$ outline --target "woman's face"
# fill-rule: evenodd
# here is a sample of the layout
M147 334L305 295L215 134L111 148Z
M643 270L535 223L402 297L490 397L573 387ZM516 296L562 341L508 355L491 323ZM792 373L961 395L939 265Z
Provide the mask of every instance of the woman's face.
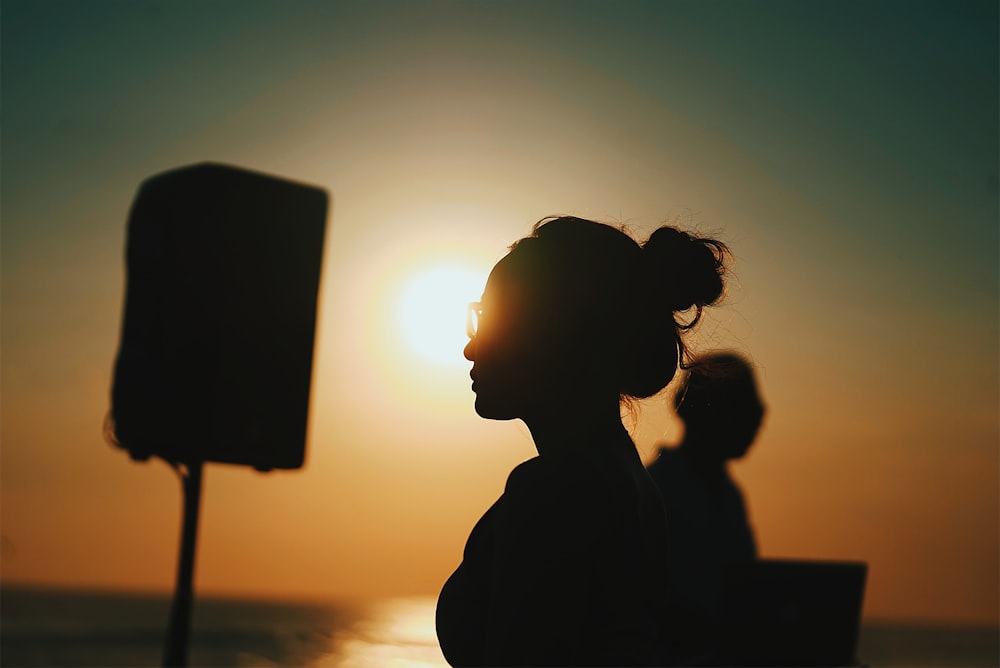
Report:
M530 290L519 269L516 249L496 265L490 275L480 303L481 311L477 331L465 348L465 357L473 363L470 375L473 381L472 388L476 395L475 408L480 417L500 420L523 418L540 407L555 390L551 350L546 350L551 337L544 313L537 303L536 293Z

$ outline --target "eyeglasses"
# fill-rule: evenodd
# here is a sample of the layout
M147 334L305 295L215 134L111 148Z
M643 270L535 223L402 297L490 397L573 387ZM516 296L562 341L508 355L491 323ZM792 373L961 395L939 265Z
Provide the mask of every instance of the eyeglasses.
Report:
M480 302L472 302L468 304L467 323L467 334L470 339L472 339L476 337L483 311Z

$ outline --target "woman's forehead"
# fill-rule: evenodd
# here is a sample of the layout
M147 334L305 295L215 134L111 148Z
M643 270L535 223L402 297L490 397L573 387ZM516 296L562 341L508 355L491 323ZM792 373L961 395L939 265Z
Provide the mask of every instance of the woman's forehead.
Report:
M511 304L526 301L530 292L525 284L525 278L522 272L518 271L516 263L511 260L513 254L508 254L495 265L489 276L483 293L482 300L484 307L488 305Z

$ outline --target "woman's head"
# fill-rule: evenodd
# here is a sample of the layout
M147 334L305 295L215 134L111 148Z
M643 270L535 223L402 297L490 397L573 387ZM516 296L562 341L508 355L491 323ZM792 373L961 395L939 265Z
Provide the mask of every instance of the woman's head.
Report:
M753 442L763 419L765 408L759 394L752 366L746 359L735 353L721 352L706 355L695 360L688 368L687 376L675 397L675 409L685 424L685 442L698 448L706 456L721 461L742 457Z
M466 349L466 356L474 362L472 375L477 396L477 410L482 416L500 419L520 417L555 400L602 401L627 397L645 398L661 390L672 378L683 350L680 334L697 320L703 306L716 302L723 290L725 246L719 242L698 238L671 227L661 227L642 245L620 229L584 219L563 217L544 219L494 267L483 295L480 327ZM676 313L694 309L690 324L680 325Z

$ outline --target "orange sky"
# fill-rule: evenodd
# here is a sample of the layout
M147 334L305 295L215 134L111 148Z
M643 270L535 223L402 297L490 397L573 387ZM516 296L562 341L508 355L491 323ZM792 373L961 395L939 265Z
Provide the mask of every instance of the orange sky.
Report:
M136 464L101 440L121 311L125 219L138 182L152 173L211 158L326 186L334 198L324 260L307 463L302 471L267 474L214 464L206 470L197 577L200 591L287 596L433 594L455 566L472 524L500 492L509 469L534 454L524 426L477 419L460 348L446 363L420 357L399 333L399 295L419 272L446 265L481 274L542 215L565 213L629 223L641 236L669 217L720 236L734 249L736 273L725 305L707 316L695 339L695 349L734 347L754 358L770 413L756 448L736 468L764 556L861 559L870 562L867 616L998 622L1000 557L996 38L988 2L899 14L902 5L881 3L866 11L840 3L628 5L613 13L600 3L563 7L442 5L387 6L253 3L3 3L2 181L0 519L4 581L168 590L173 586L181 496L175 476L161 463ZM644 457L678 434L662 398L645 403L636 437Z

